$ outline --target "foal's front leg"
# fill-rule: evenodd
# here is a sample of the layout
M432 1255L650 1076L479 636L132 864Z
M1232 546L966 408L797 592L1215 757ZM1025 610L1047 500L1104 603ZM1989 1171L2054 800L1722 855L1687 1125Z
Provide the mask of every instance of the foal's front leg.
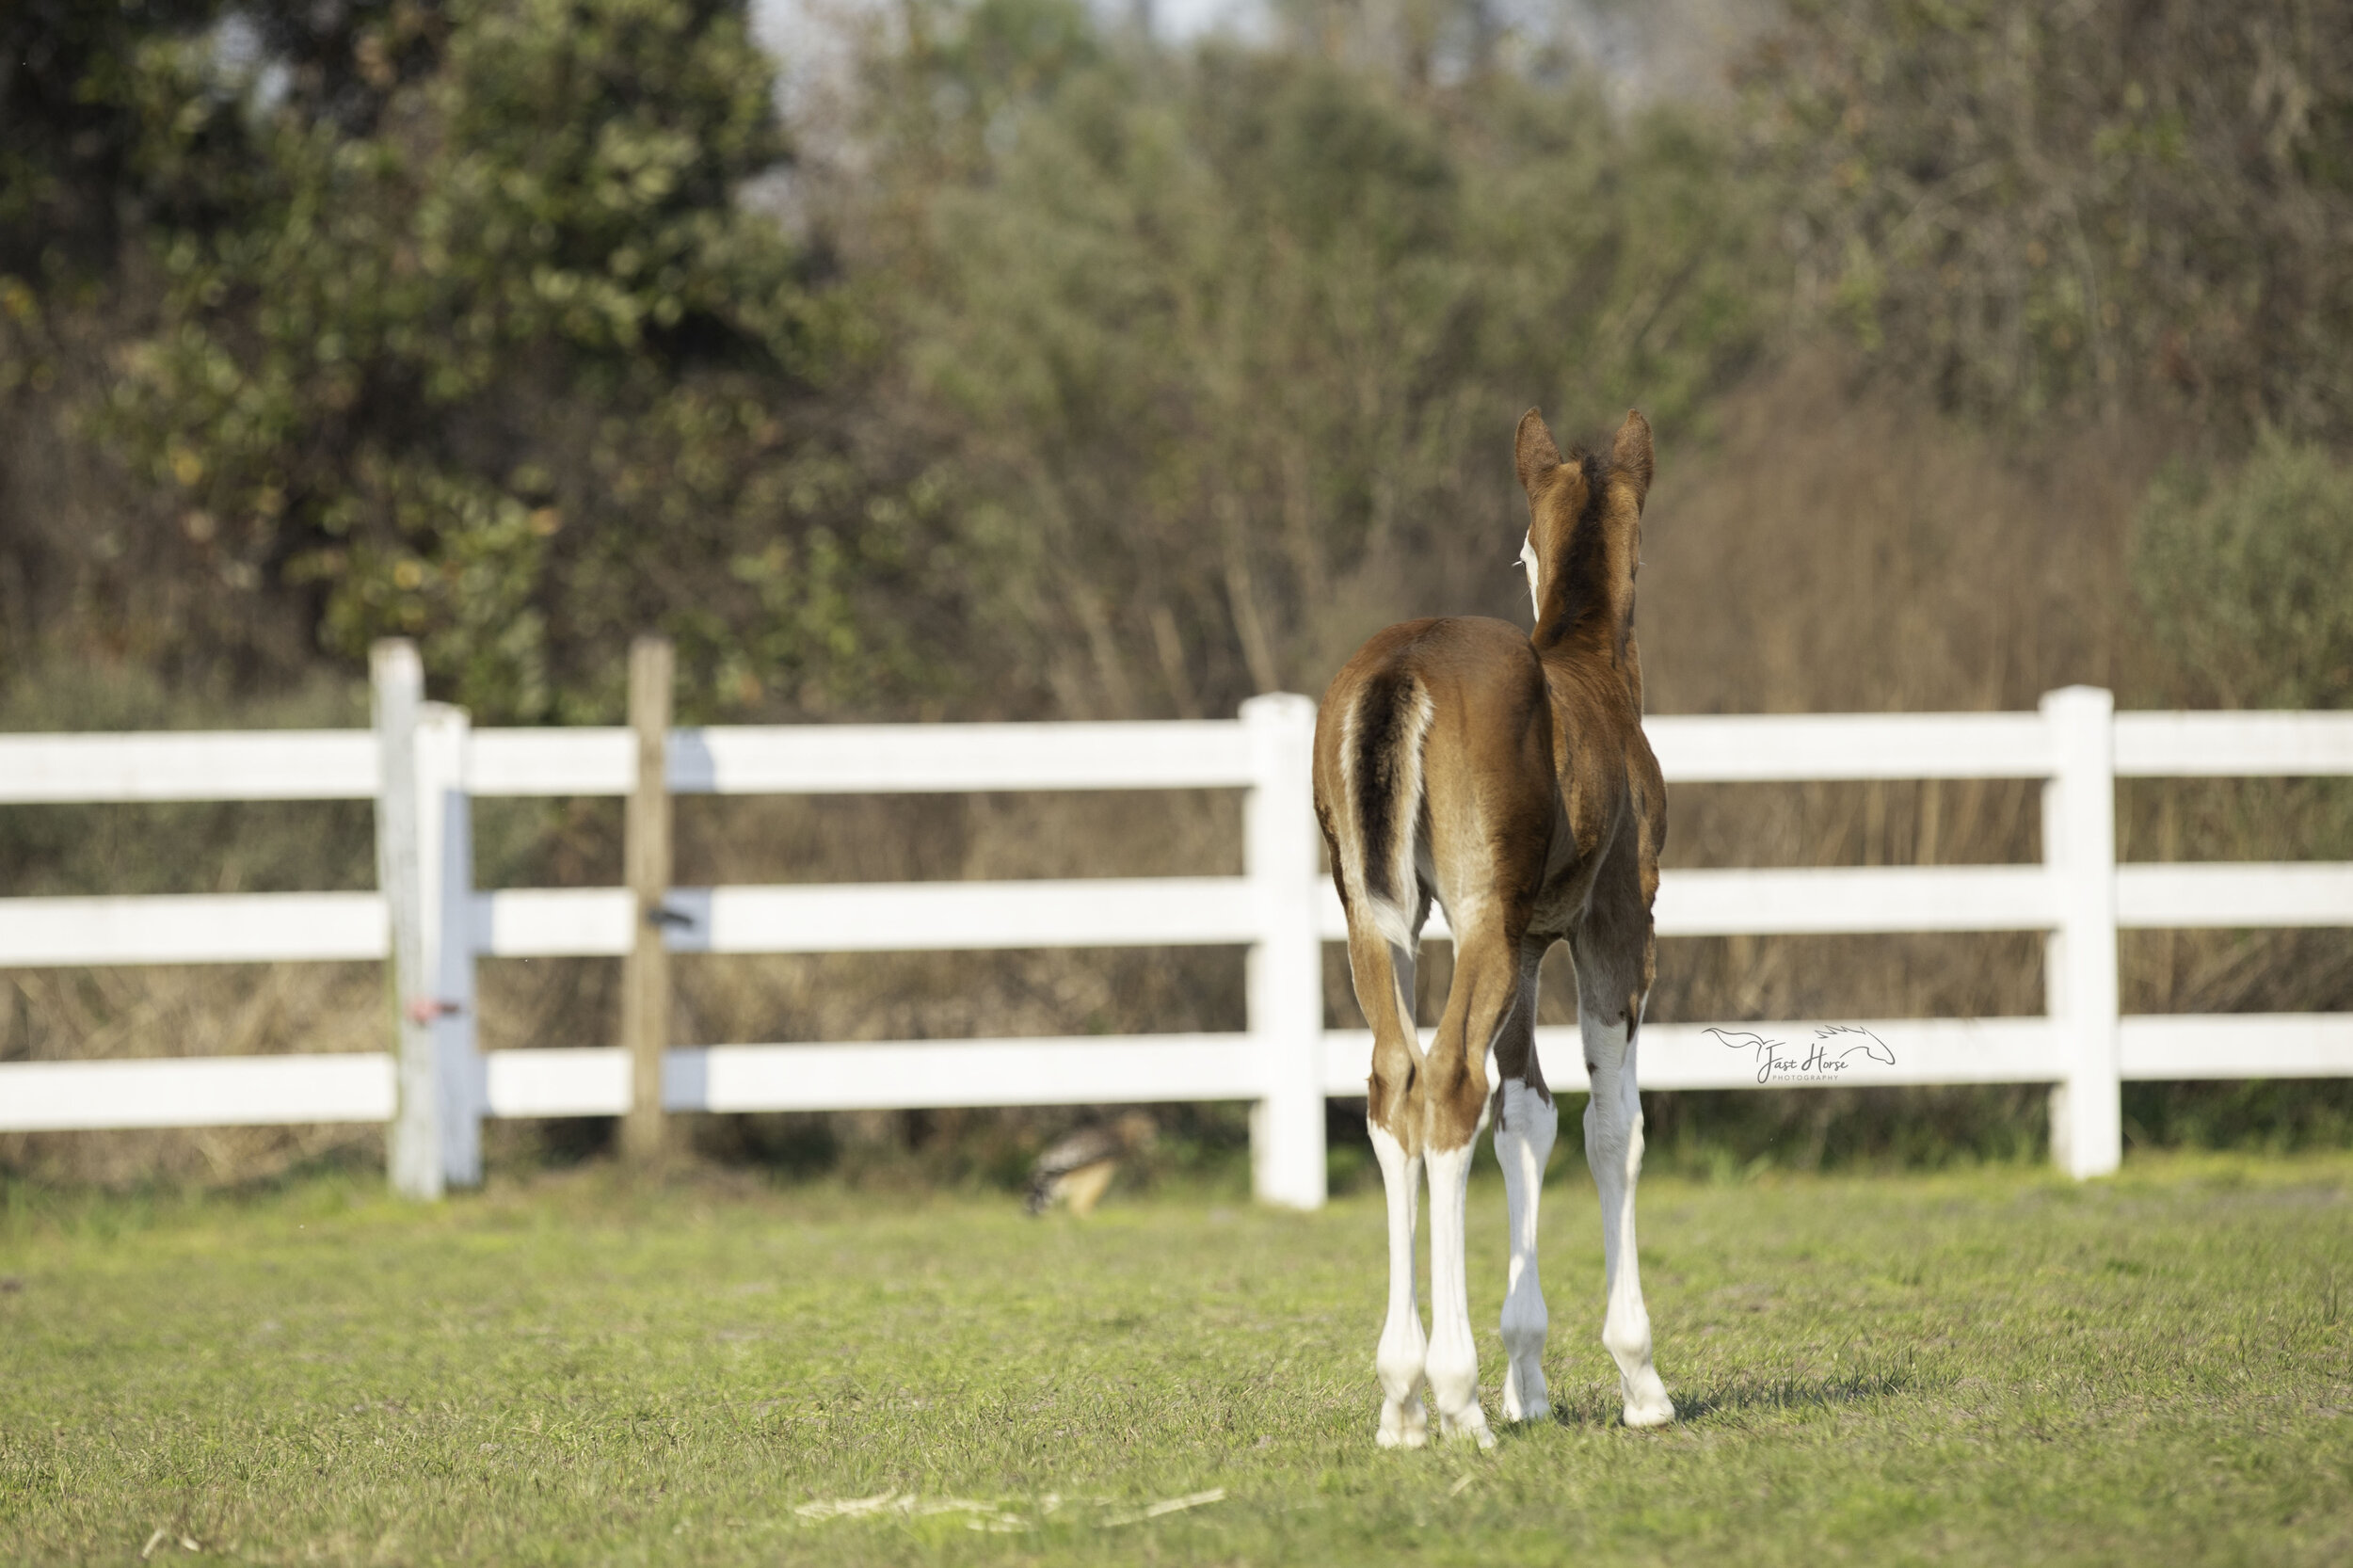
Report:
M1540 1281L1537 1256L1538 1209L1544 1176L1557 1135L1558 1112L1535 1051L1534 1035L1539 977L1545 944L1539 942L1522 947L1518 1002L1497 1042L1496 1060L1501 1082L1494 1109L1494 1151L1505 1181L1509 1221L1510 1261L1499 1327L1506 1358L1500 1408L1506 1421L1541 1421L1550 1414L1542 1363L1549 1318Z
M1500 1406L1508 1421L1541 1421L1549 1416L1548 1394L1541 1364L1548 1328L1548 1313L1540 1282L1537 1255L1538 1208L1545 1171L1557 1136L1558 1110L1539 1080L1537 1087L1518 1079L1505 1079L1494 1133L1495 1154L1504 1175L1510 1227L1510 1256L1506 1295L1498 1326L1507 1359Z
M1612 1021L1587 1010L1580 998L1580 1027L1592 1090L1585 1116L1587 1157L1600 1196L1609 1296L1602 1339L1621 1371L1624 1420L1628 1427L1652 1427L1671 1422L1676 1414L1653 1364L1650 1324L1641 1288L1635 1222L1635 1199L1643 1151L1642 1118L1636 1078L1636 1048L1628 1027L1639 1018L1639 1010Z

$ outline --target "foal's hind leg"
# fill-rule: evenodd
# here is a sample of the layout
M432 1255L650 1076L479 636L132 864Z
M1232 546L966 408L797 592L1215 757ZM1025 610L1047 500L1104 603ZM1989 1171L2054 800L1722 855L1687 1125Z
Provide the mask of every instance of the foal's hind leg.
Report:
M1425 1136L1432 1201L1432 1337L1426 1368L1444 1433L1469 1437L1484 1448L1495 1443L1479 1399L1477 1353L1468 1314L1465 1210L1467 1176L1475 1143L1488 1117L1485 1055L1502 1040L1519 1008L1521 983L1518 936L1473 914L1457 931L1456 968L1445 1015L1426 1064Z
M1414 1030L1414 957L1409 950L1352 922L1350 944L1352 973L1360 1006L1375 1029L1374 1057L1368 1090L1368 1127L1382 1170L1387 1204L1389 1263L1386 1314L1374 1365L1385 1396L1375 1439L1384 1448L1418 1448L1427 1441L1427 1416L1419 1392L1428 1351L1416 1294L1416 1233L1422 1164L1418 1106L1420 1052Z
M1496 1048L1499 1085L1494 1118L1494 1149L1504 1176L1509 1216L1510 1262L1499 1330L1507 1359L1501 1400L1502 1416L1508 1421L1540 1421L1549 1416L1549 1404L1542 1363L1549 1316L1539 1278L1537 1252L1538 1208L1545 1171L1556 1138L1558 1114L1533 1046L1538 971L1546 943L1530 941L1522 947L1520 1000Z
M1675 1411L1653 1365L1651 1329L1640 1282L1635 1221L1636 1192L1643 1152L1642 1117L1637 1083L1637 1039L1644 993L1623 984L1608 965L1577 952L1580 1032L1592 1089L1585 1118L1587 1158L1600 1196L1607 1276L1607 1307L1602 1339L1621 1370L1624 1420L1628 1427L1653 1427L1673 1420Z

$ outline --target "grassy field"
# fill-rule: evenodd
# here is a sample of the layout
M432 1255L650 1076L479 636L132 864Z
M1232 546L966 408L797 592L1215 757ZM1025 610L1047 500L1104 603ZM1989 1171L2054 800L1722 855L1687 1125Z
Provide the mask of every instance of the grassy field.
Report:
M2085 1189L2025 1172L1647 1186L1642 1251L1663 1370L1686 1419L1657 1433L1624 1431L1600 1346L1598 1221L1583 1175L1557 1163L1545 1218L1558 1421L1503 1434L1498 1449L1380 1453L1371 1443L1383 1224L1373 1192L1308 1217L1259 1211L1216 1192L1112 1202L1090 1223L1024 1221L1010 1199L780 1191L699 1178L647 1192L600 1169L504 1188L421 1213L344 1182L316 1181L248 1202L55 1198L16 1188L0 1224L0 1551L10 1561L244 1560L403 1562L1793 1561L2343 1562L2353 1558L2353 1157L2149 1160ZM1502 1258L1500 1187L1474 1186L1474 1299L1493 1413Z

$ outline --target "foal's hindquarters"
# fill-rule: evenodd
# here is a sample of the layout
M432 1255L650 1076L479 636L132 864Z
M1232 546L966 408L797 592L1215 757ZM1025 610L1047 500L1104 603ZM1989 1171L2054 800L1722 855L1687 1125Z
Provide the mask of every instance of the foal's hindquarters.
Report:
M1539 1420L1550 1414L1542 1363L1548 1319L1537 1269L1537 1207L1559 1117L1533 1043L1538 968L1550 942L1566 935L1576 961L1585 1056L1593 1091L1585 1120L1588 1155L1602 1201L1609 1296L1603 1339L1620 1365L1628 1425L1663 1423L1673 1412L1654 1368L1635 1258L1633 1202L1642 1146L1634 1046L1652 961L1648 903L1640 887L1637 830L1625 821L1582 856L1556 780L1547 688L1527 640L1501 622L1460 619L1409 623L1379 637L1364 651L1380 669L1319 727L1319 800L1348 915L1353 988L1375 1033L1367 1117L1386 1186L1390 1251L1387 1317L1375 1361L1385 1396L1378 1437L1383 1446L1416 1446L1427 1436L1418 1388L1426 1378L1445 1432L1492 1442L1479 1399L1465 1262L1465 1188L1475 1139L1492 1119L1510 1215L1510 1261L1500 1327L1507 1359L1500 1409L1507 1421ZM1413 1023L1414 953L1433 897L1447 909L1456 946L1454 976L1435 1038L1425 1051ZM1425 1341L1416 1300L1417 1186L1426 1168L1432 1201L1432 1331Z
M1630 413L1609 459L1561 458L1532 410L1520 428L1517 457L1533 516L1528 548L1538 626L1531 636L1495 619L1451 618L1403 623L1374 636L1335 679L1319 715L1315 761L1316 805L1347 917L1353 988L1375 1034L1367 1116L1386 1188L1390 1252L1387 1313L1375 1361L1384 1399L1377 1439L1385 1446L1418 1446L1428 1434L1419 1388L1426 1380L1444 1432L1493 1443L1480 1400L1465 1275L1464 1201L1474 1143L1492 1118L1510 1214L1510 1261L1499 1329L1507 1359L1500 1407L1507 1421L1538 1421L1550 1414L1542 1359L1549 1320L1537 1272L1538 1203L1559 1116L1534 1048L1538 968L1552 941L1569 942L1577 978L1581 1046L1592 1092L1585 1118L1586 1152L1602 1204L1608 1297L1603 1340L1619 1366L1627 1425L1669 1422L1674 1411L1655 1368L1638 1270L1633 1209L1643 1143L1635 1062L1642 1008L1654 969L1653 904L1665 792L1640 723L1640 679L1630 630L1640 507L1651 475L1648 426ZM1414 1023L1414 968L1418 938L1433 899L1446 909L1455 943L1454 976L1434 1038L1425 1050ZM1426 1168L1432 1200L1432 1329L1425 1339L1416 1299L1415 1238L1418 1184Z

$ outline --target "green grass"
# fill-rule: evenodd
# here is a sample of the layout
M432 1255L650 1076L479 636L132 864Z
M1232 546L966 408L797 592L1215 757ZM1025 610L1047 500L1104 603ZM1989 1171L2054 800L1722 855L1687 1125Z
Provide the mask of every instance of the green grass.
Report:
M2353 1158L2141 1160L2118 1179L2077 1189L2029 1172L1648 1185L1642 1255L1663 1372L1687 1418L1657 1433L1623 1430L1599 1332L1598 1226L1590 1186L1558 1162L1545 1214L1557 1422L1503 1434L1497 1450L1376 1451L1371 1372L1384 1240L1376 1193L1300 1217L1199 1194L1111 1203L1092 1223L1024 1221L1009 1199L770 1191L707 1180L633 1193L607 1170L507 1187L424 1213L328 1181L246 1202L50 1198L17 1188L0 1223L0 1556L21 1561L132 1560L160 1528L153 1561L216 1553L255 1561L1730 1561L2345 1562L2353 1542ZM1493 1414L1502 1257L1500 1187L1474 1185L1474 1304ZM912 1493L911 1511L809 1520L799 1504ZM1138 1520L1148 1504L1218 1489L1223 1500Z

